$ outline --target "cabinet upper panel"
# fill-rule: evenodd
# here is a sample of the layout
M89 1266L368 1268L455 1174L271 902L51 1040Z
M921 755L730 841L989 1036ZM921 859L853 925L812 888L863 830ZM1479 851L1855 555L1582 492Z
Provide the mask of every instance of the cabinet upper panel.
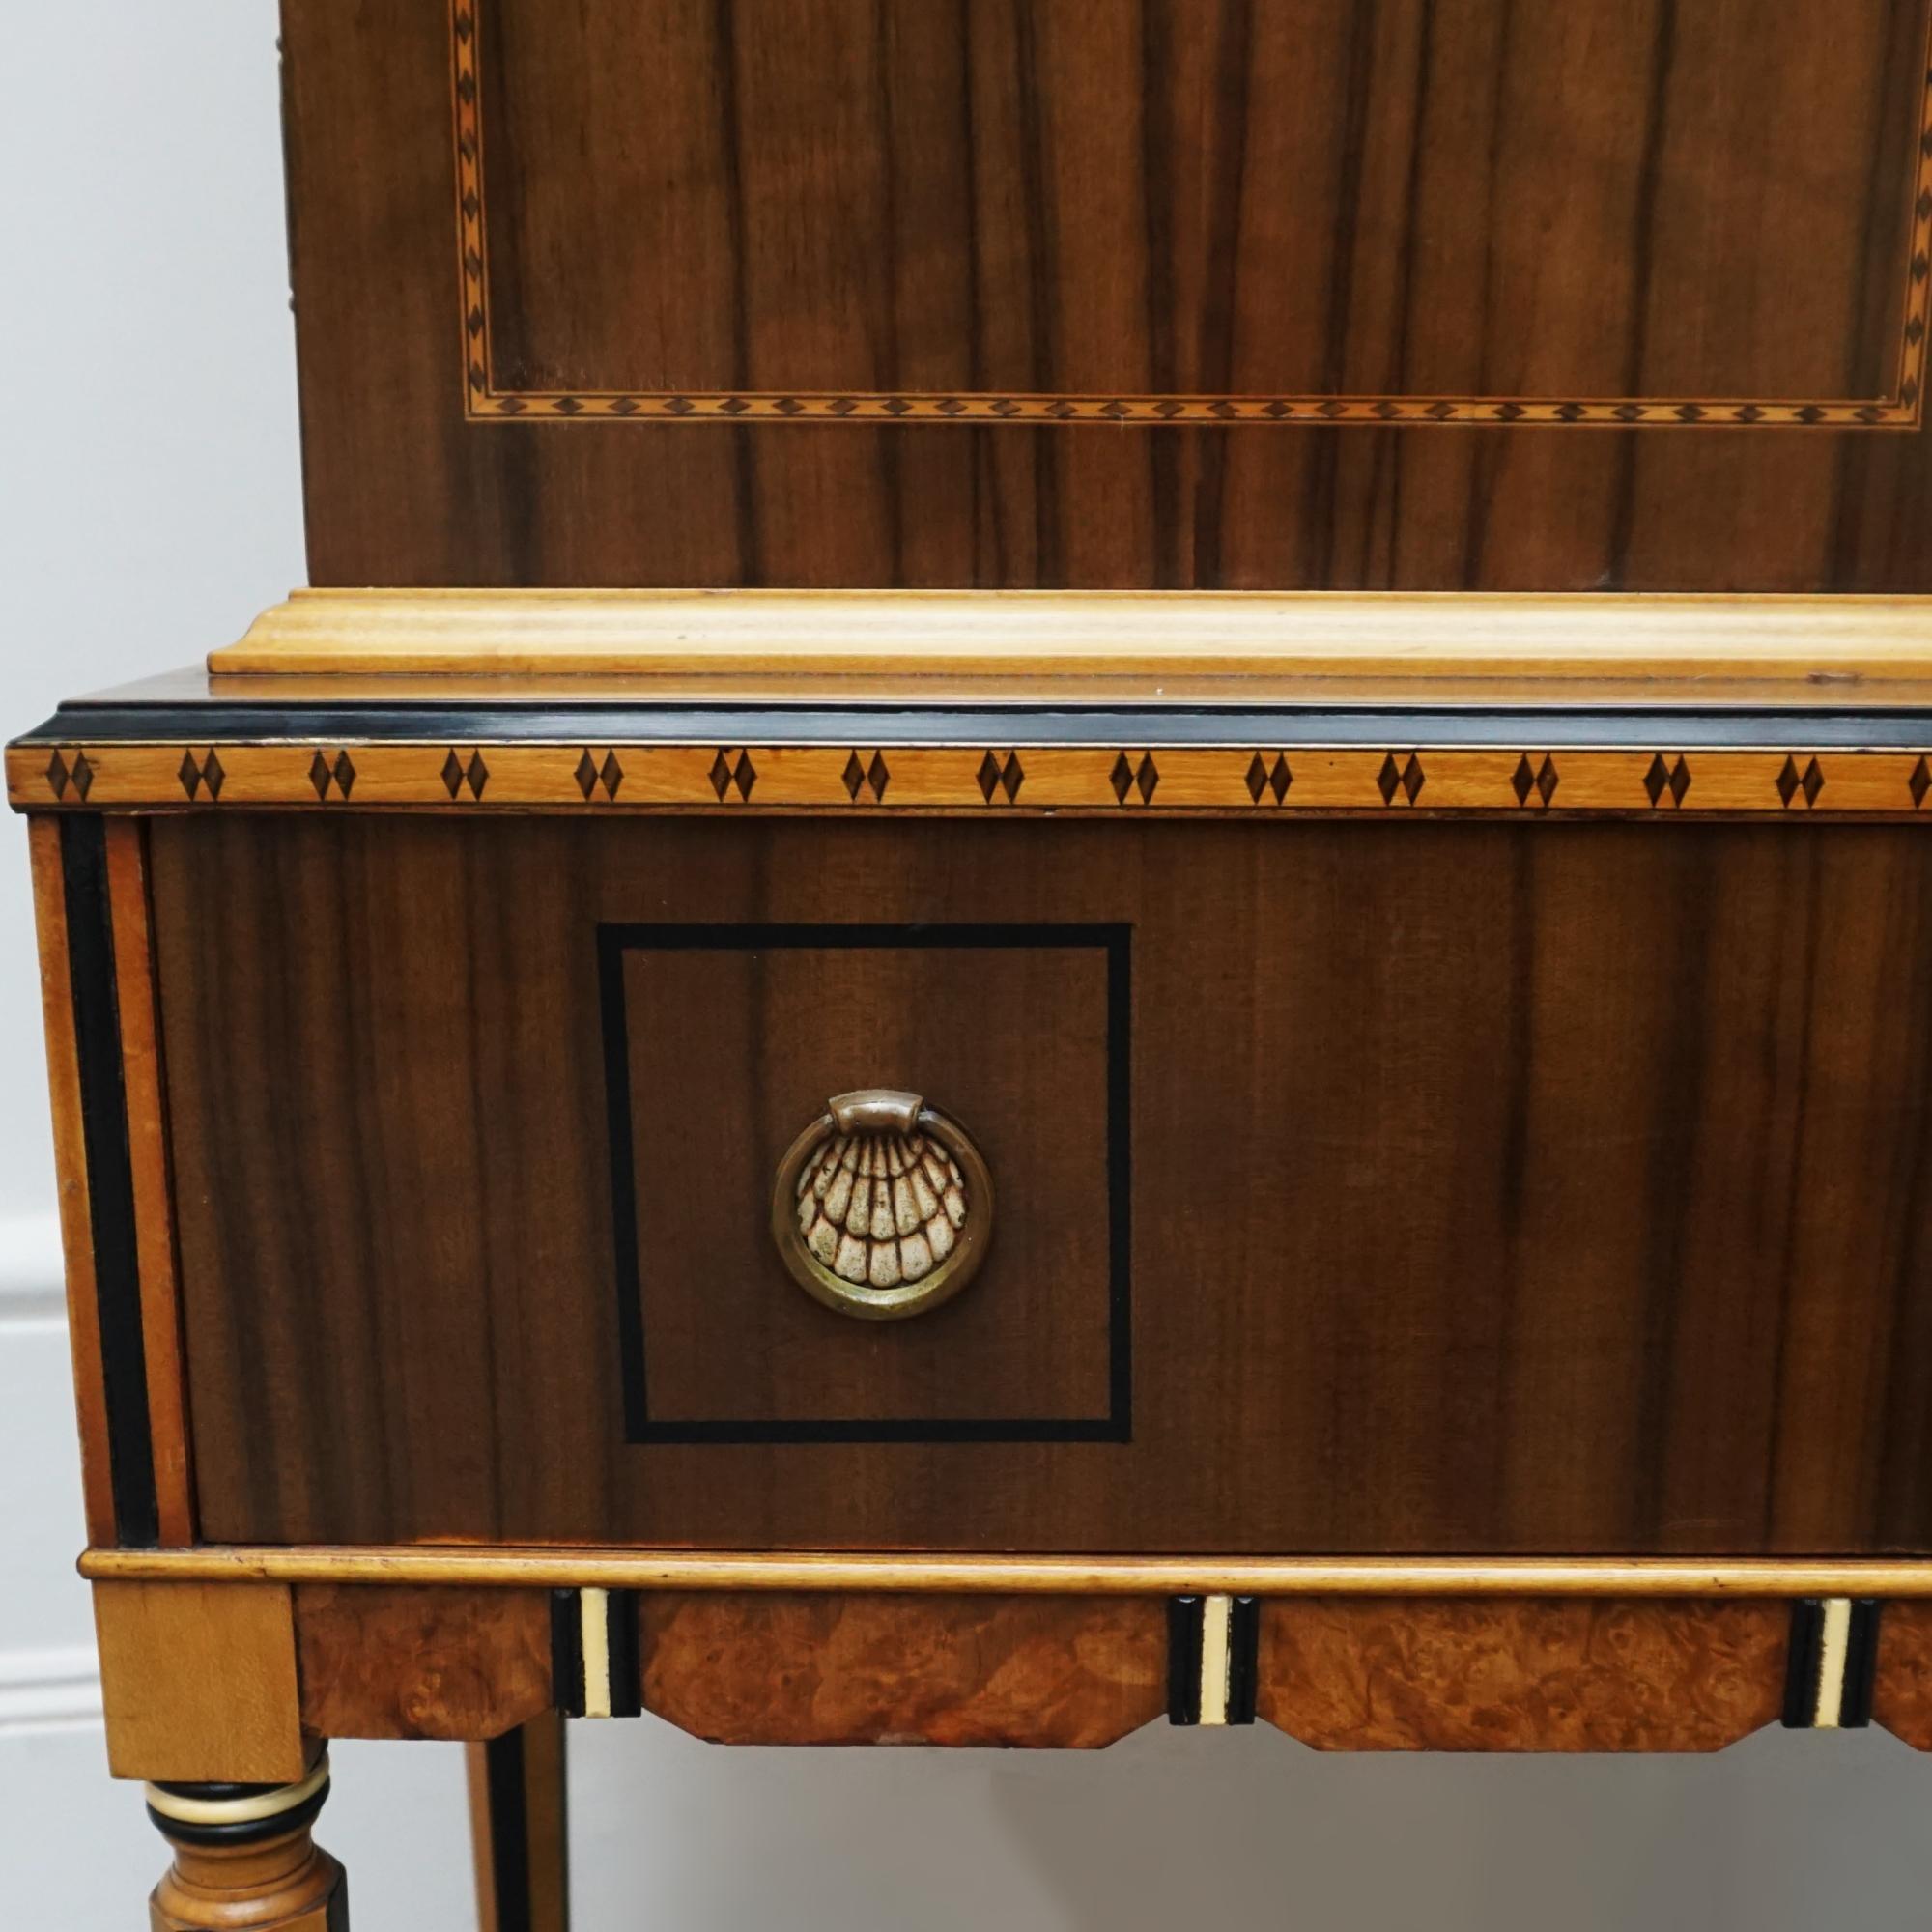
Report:
M1921 416L1932 207L1926 0L1589 0L1533 10L1479 0L590 0L562 11L528 0L286 0L296 269L315 575L319 582L1795 589L1932 587Z

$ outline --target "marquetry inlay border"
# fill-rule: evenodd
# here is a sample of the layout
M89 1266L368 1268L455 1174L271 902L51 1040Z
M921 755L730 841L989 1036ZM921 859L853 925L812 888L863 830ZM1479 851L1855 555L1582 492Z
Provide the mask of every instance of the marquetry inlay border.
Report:
M1510 425L1605 428L1917 428L1921 420L1932 275L1932 14L1928 20L1912 224L1904 254L1904 300L1896 376L1889 394L1875 398L1742 398L1422 395L1098 395L919 392L513 390L497 384L491 328L478 14L490 0L450 0L451 71L465 407L470 421L916 422L1092 424Z
M999 817L1063 812L1112 815L1218 814L1276 819L1307 814L1475 813L1520 818L1588 814L1661 817L1683 813L1783 817L1932 816L1932 750L1547 749L1531 743L1503 747L1079 746L488 743L385 742L14 744L7 753L10 801L18 809L237 810L250 808L571 810L869 813L904 811Z

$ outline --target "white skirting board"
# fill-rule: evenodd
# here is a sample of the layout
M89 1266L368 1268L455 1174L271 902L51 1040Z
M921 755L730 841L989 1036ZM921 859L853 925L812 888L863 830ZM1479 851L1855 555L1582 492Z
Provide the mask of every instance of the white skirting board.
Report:
M62 1262L57 1218L51 1214L0 1215L0 1517L10 1531L0 1557L0 1743L28 1735L99 1726L100 1693L85 1591L72 1577L72 1559L84 1537L79 1509L77 1455L67 1350Z
M0 1215L0 1344L11 1330L25 1326L43 1327L50 1323L65 1327L64 1267L57 1216L50 1211L43 1214Z

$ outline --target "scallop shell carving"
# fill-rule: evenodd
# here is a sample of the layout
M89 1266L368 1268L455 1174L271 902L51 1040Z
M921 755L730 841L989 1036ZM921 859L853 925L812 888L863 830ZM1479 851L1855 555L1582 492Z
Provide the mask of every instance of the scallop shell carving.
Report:
M797 1183L797 1223L808 1251L827 1269L853 1286L882 1291L918 1284L951 1257L974 1208L960 1166L935 1139L923 1134L858 1133L835 1135L808 1160Z

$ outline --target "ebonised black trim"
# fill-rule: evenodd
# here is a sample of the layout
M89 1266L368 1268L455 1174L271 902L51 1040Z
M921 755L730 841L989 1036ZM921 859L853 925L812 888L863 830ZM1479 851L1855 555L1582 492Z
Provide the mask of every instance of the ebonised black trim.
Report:
M465 704L442 698L420 702L278 704L209 696L146 702L110 698L70 702L17 744L47 748L121 742L238 743L446 740L464 743L826 745L1089 746L1131 744L1139 749L1267 743L1289 753L1308 747L1414 746L1524 749L1652 748L1689 753L1732 748L1919 750L1932 734L1932 713L1922 708L1850 710L1828 706L1519 705L1087 704L1043 708L874 704L780 706L735 703L654 705L630 697L555 703Z
M1782 1725L1786 1728L1815 1728L1818 1723L1826 1600L1808 1599L1793 1603ZM1854 1729L1869 1727L1883 1606L1878 1599L1851 1600L1843 1672L1835 1719L1837 1728Z
M1877 1599L1855 1600L1852 1605L1846 1662L1838 1722L1841 1729L1859 1729L1870 1727L1883 1605Z
M639 1594L636 1589L614 1588L608 1591L606 1614L610 1714L613 1718L635 1718L642 1715L639 1636Z
M565 1588L551 1591L551 1645L554 1706L562 1716L582 1718L586 1713L584 1663L582 1652L580 1592Z
M126 1548L158 1548L158 1509L143 1332L132 1172L103 819L98 814L78 814L60 819L65 913L104 1398L110 1483L117 1544Z
M1168 1711L1171 1723L1183 1726L1199 1725L1205 1616L1205 1600L1200 1596L1171 1597L1167 1606L1168 1652Z
M635 1444L649 1440L650 1421L647 1408L640 1260L631 1088L629 1017L624 980L624 947L616 927L603 926L597 931L598 964L616 1292L617 1364L626 1441Z
M1124 1443L1132 1439L1131 926L1118 923L903 923L886 924L611 923L597 929L617 1301L617 1352L626 1437L632 1445ZM1107 958L1107 1060L1109 1284L1109 1413L1099 1417L851 1420L652 1419L648 1407L630 1072L630 1018L624 981L624 958L630 951L798 951L875 948L1104 949Z
M313 1824L329 1796L330 1784L326 1778L320 1788L298 1805L265 1818L215 1824L190 1823L167 1817L151 1804L147 1806L150 1822L172 1841L196 1846L241 1848L280 1838ZM180 1798L217 1803L269 1795L284 1787L270 1785L205 1784L157 1781L155 1788Z
M496 1892L496 1932L533 1932L534 1920L529 1845L526 1747L521 1727L485 1744L485 1783L489 1819L492 1884Z
M1259 1676L1259 1654L1261 1599L1244 1595L1232 1601L1229 1639L1229 1677L1226 1720L1229 1725L1252 1725L1256 1721Z
M1786 1729L1811 1728L1814 1722L1821 1657L1824 1608L1821 1599L1803 1599L1792 1603L1782 1725Z

